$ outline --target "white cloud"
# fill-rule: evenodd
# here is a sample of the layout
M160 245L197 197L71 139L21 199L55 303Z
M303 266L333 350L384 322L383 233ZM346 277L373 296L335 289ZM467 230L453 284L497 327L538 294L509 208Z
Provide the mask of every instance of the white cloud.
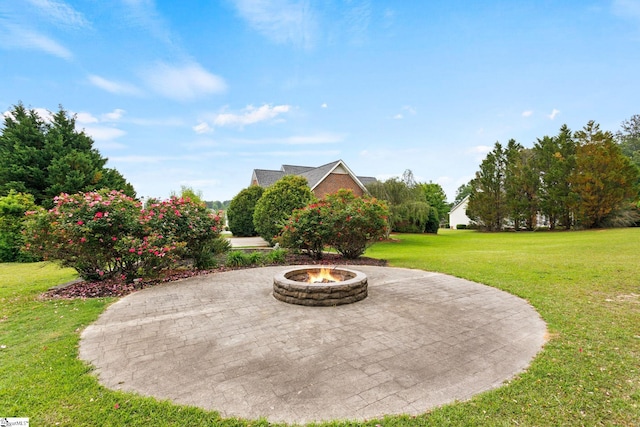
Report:
M552 114L548 115L549 119L554 120L556 117L560 112L560 111L554 108L551 113Z
M126 8L123 14L123 18L132 26L141 28L146 31L152 36L163 43L168 47L174 48L175 44L174 40L178 39L178 35L172 34L166 21L159 13L155 5L156 0L122 0Z
M62 1L48 0L27 0L27 2L38 8L42 15L46 17L48 21L60 26L78 28L87 28L91 26L82 14L66 3Z
M6 48L13 48L37 50L67 60L74 58L72 52L53 39L43 34L36 31L13 24L5 23L4 30L0 32L0 44Z
M34 110L38 116L44 120L44 121L49 122L49 123L53 121L53 114L48 110L44 108L34 108Z
M209 125L208 123L204 122L200 122L200 123L192 128L197 134L203 134L212 132L213 130Z
M133 85L127 83L123 83L112 81L96 75L90 75L88 78L90 83L97 87L102 89L108 92L119 95L140 95L141 91Z
M126 132L122 130L117 128L97 126L93 126L84 128L85 133L90 136L96 141L109 141L120 137L126 134Z
M289 112L292 106L288 105L279 105L273 106L266 104L256 108L251 105L247 106L244 110L239 113L220 113L214 116L213 121L214 126L234 126L239 127L273 119L281 114Z
M325 109L328 108L328 104L327 103L323 103L322 105L321 103L321 108Z
M521 115L526 118L527 117L531 117L533 115L533 111L531 110L525 110L527 111L523 111Z
M213 94L224 92L226 89L226 84L222 78L207 71L196 63L188 63L180 66L176 66L161 62L159 62L152 67L147 69L144 73L144 79L152 90L161 95L168 98L181 101L187 101Z
M101 115L102 121L109 122L117 121L121 119L126 112L125 110L121 109L114 109L112 112Z
M252 28L276 43L289 43L302 48L312 48L315 41L318 26L316 14L312 7L312 2L308 0L276 0L272 1L256 0L232 0L240 15Z
M99 122L98 118L97 118L90 113L85 112L75 113L76 119L76 123L86 124Z
M393 115L393 119L400 120L404 118L403 114L399 113L394 116Z

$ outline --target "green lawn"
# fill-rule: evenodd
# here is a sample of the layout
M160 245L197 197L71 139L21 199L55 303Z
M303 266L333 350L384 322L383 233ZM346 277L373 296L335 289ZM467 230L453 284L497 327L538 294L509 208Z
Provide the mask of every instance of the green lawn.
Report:
M439 271L490 285L505 290L528 300L548 324L550 339L528 371L505 387L479 395L470 401L447 406L418 417L388 417L383 420L371 420L367 425L501 425L557 426L639 425L640 418L640 229L550 233L510 233L488 234L459 230L444 230L438 235L400 235L397 242L380 243L370 249L366 255L388 259L393 266ZM130 426L269 425L266 421L221 419L218 414L104 389L98 384L89 367L77 359L79 332L100 314L113 299L42 301L37 296L49 287L75 278L74 271L58 269L50 264L0 264L0 416L29 417L32 425L90 426L103 425ZM355 425L335 422L330 425Z

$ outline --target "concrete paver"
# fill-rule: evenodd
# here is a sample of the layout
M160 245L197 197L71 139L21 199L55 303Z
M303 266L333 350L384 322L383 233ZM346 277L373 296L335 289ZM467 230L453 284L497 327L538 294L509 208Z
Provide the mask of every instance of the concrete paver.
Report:
M127 296L109 307L96 322L82 331L79 356L94 366L102 385L217 411L224 415L254 419L262 416L273 422L302 423L334 419L363 420L390 414L418 414L454 400L465 400L475 394L496 387L525 369L544 343L545 324L528 302L497 289L445 275L417 270L351 265L369 276L369 297L360 302L336 307L304 307L279 302L271 295L274 274L288 268L279 266L219 273L156 286Z

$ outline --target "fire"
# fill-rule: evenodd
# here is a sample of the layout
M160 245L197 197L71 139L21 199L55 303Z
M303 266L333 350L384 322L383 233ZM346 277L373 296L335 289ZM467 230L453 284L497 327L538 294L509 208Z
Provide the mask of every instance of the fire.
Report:
M342 279L332 274L331 269L323 267L316 272L312 271L308 271L308 278L307 283L316 283L337 282Z

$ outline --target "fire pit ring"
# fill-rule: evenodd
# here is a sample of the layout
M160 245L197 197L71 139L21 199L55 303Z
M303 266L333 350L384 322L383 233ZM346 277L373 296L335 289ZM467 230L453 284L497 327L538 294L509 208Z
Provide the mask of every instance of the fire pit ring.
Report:
M313 266L295 266L297 267L277 273L274 277L273 296L277 299L287 303L308 306L334 306L353 303L365 299L368 294L368 283L366 274L359 271L341 267ZM339 279L335 281L327 281L312 283L306 282L310 273L319 273L323 269L329 269L333 276Z

